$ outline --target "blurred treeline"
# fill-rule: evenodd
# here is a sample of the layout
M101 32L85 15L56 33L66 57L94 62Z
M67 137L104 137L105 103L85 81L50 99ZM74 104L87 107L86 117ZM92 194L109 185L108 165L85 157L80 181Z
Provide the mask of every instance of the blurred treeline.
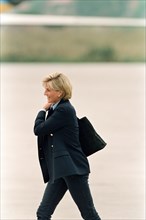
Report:
M55 27L27 26L3 26L1 36L2 36L1 43L2 41L1 56L1 61L6 62L144 62L145 60L145 29L142 27L88 27L78 26L74 27L64 26Z
M68 15L91 16L114 17L134 17L141 18L145 16L145 0L22 0L23 2L17 7L14 10L15 13L19 13L38 14Z

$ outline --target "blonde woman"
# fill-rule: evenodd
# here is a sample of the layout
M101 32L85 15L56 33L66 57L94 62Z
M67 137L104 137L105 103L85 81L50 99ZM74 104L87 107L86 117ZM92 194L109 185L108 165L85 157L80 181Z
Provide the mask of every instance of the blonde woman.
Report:
M69 100L72 95L72 87L70 82L66 75L62 73L54 73L47 76L43 81L43 85L45 90L44 94L47 98L47 102L39 112L36 118L34 128L34 132L37 137L38 135L38 143L39 159L44 181L47 185L41 202L39 207L37 211L37 220L50 220L53 213L56 207L65 194L68 189L81 214L82 218L86 220L101 220L94 206L93 201L89 187L88 182L88 178L90 171L89 164L87 159L81 148L79 140L79 132L78 123L75 110Z

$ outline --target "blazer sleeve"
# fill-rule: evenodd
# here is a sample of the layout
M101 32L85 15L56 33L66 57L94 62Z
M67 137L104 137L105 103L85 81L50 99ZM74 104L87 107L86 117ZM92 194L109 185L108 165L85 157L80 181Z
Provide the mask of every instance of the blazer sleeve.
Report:
M47 135L54 132L55 131L64 127L69 123L69 120L67 120L67 118L69 119L69 114L70 116L69 111L62 107L60 107L56 109L55 110L51 116L50 115L46 121L45 118L45 114L47 114L43 111L40 111L37 116L35 121L34 130L34 134L38 136L43 135Z

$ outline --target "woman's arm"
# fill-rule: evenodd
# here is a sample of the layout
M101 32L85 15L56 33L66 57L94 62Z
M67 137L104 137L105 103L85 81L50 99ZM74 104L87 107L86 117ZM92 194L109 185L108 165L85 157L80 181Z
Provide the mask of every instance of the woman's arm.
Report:
M54 132L56 130L60 129L65 126L69 123L69 113L65 108L61 107L55 109L52 115L51 116L50 115L46 121L45 119L45 115L46 115L45 111L40 111L37 116L35 121L34 130L34 134L38 136L41 135L47 135Z

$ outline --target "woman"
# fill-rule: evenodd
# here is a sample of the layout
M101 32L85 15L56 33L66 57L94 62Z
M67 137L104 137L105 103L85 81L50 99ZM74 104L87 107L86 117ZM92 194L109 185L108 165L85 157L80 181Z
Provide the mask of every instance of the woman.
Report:
M83 219L88 220L101 220L101 219L95 209L89 187L88 182L88 176L90 172L89 164L87 159L81 148L79 140L79 132L78 123L75 110L71 104L69 100L72 95L72 87L68 78L64 74L60 73L54 73L46 77L43 81L43 85L45 89L44 95L47 97L47 102L42 109L38 114L35 121L34 130L35 135L38 136L39 159L44 181L47 185L44 194L43 198L37 211L37 216L38 220L50 220L53 213L56 207L60 201L68 189L79 210Z

